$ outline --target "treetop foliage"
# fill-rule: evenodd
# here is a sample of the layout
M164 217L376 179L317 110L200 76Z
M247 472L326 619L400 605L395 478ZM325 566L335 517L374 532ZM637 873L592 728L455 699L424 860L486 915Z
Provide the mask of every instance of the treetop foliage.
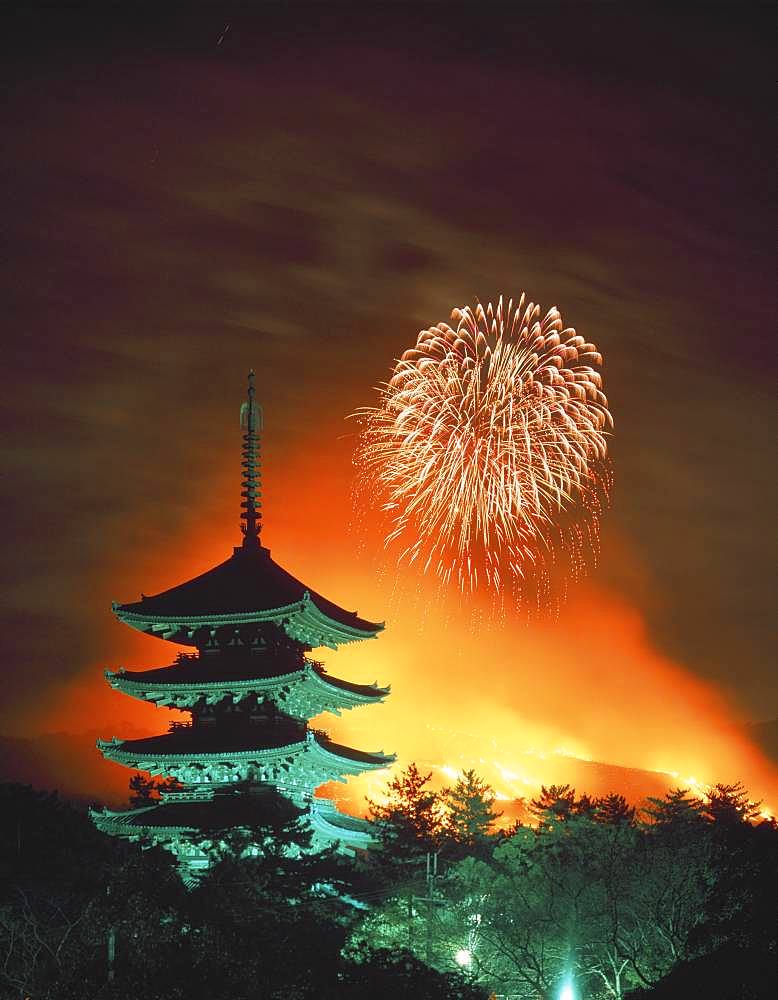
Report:
M391 780L386 800L372 810L380 844L362 860L310 849L310 834L292 813L236 829L215 829L212 868L190 892L185 890L169 852L102 836L85 815L54 795L19 786L0 785L0 996L68 1000L90 996L106 1000L182 1000L205 995L211 1000L341 1000L424 997L433 1000L484 1000L492 992L526 1000L557 996L567 976L586 1000L626 1000L631 995L690 996L689 983L704 983L717 1000L772 999L778 992L770 977L778 950L775 904L778 893L778 827L758 818L758 808L740 784L715 786L702 798L677 788L637 812L619 794L588 798L567 785L544 787L532 804L534 823L497 831L494 792L472 771L465 772L450 790L432 791L429 774L413 766ZM115 941L114 979L108 980L108 939ZM736 987L724 970L727 961L739 963Z
M224 1000L348 1000L424 996L434 1000L485 1000L487 992L455 971L442 973L402 950L363 949L344 956L348 936L365 912L350 901L361 876L352 860L332 851L308 852L309 836L294 820L233 832L214 854L214 866L191 892L185 889L169 852L103 836L85 814L51 794L16 785L0 785L0 997L42 1000L139 1000L190 1000L195 997ZM109 980L108 939L115 941L114 977ZM256 853L246 854L250 845L260 845Z
M426 851L432 851L437 848L443 825L443 819L440 798L429 786L431 772L423 775L413 763L388 782L386 801L380 802L368 801L370 818L376 823L378 833L383 845L388 848L414 846Z
M444 807L443 828L445 835L461 846L472 849L487 843L492 835L495 822L503 814L494 810L495 795L493 789L478 777L472 769L463 772L453 787L445 788L440 796Z
M391 844L395 859L402 843L407 863L401 874L388 875L381 899L351 937L387 948L408 948L444 972L462 959L472 981L521 1000L557 996L566 977L572 976L579 994L593 1000L621 1000L637 989L649 990L687 962L695 966L735 946L754 970L766 968L778 952L778 925L774 918L778 886L778 830L774 822L763 821L742 785L715 785L701 798L679 788L651 800L639 811L618 793L591 798L564 784L544 787L528 806L533 822L494 832L493 792L471 771L461 776L455 791L431 792L428 775L413 768L393 779L385 807L377 814L382 845ZM431 838L439 858L438 875L430 879L423 857ZM772 998L777 992L756 980L742 996ZM418 800L423 798L425 825L417 834L413 820ZM426 818L440 817L433 839ZM752 983L748 970L743 970L739 981ZM718 1000L741 1000L734 992Z
M431 773L422 774L414 762L387 783L385 802L368 801L370 818L375 822L378 838L385 852L401 851L412 856L422 853L438 853L443 847L466 849L487 848L496 838L495 824L501 814L494 809L495 797L494 790L471 770L463 772L454 785L437 792L430 787Z

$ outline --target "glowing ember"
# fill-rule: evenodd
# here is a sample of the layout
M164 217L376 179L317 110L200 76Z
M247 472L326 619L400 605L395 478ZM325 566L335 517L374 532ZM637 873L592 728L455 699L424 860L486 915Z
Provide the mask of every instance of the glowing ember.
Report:
M613 426L599 371L603 359L594 345L564 326L556 306L540 319L540 307L521 296L519 302L453 310L451 326L443 322L419 333L415 347L403 354L381 394L380 405L359 411L366 423L356 461L364 479L391 519L386 544L399 540L404 546L399 557L471 591L482 581L497 591L509 580L520 594L532 580L536 590L547 590L551 576L570 570L577 577L597 545L599 517L608 492L606 432Z

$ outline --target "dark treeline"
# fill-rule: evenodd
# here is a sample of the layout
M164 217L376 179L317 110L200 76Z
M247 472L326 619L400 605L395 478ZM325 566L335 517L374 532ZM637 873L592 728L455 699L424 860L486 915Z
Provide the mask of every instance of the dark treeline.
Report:
M558 1000L568 984L576 1000L616 1000L623 997L707 997L726 1000L778 997L778 827L764 818L741 785L716 785L701 799L679 788L637 810L617 793L598 798L577 795L570 786L551 786L526 805L530 821L497 832L494 794L473 772L465 772L454 787L435 794L426 775L413 766L390 782L388 799L371 807L381 843L370 862L385 875L386 894L361 923L355 937L389 948L405 946L440 968L450 967L452 956L467 970L471 982L482 983L499 995L524 1000ZM425 872L435 855L425 894L419 893L419 870Z
M210 872L194 890L185 888L168 851L121 842L98 832L87 816L56 796L19 785L0 785L0 997L4 1000L199 1000L287 1000L427 997L431 1000L483 1000L487 993L458 973L442 974L403 950L348 944L366 910L356 903L367 891L369 876L351 861L332 852L305 854L310 838L294 821L240 832L211 831L216 847ZM260 853L245 856L249 844L262 844ZM132 795L144 794L136 781Z
M306 852L310 836L293 821L239 832L212 831L213 866L196 888L186 890L167 851L115 841L98 833L86 816L54 795L15 785L0 786L2 848L0 902L0 996L21 1000L146 1000L203 997L236 1000L389 998L559 1000L568 984L576 1000L655 997L772 998L778 994L778 831L774 822L763 820L742 786L715 786L703 800L678 789L636 811L618 794L592 800L567 786L546 788L527 807L533 821L500 830L493 791L471 771L441 793L430 789L430 777L412 765L389 782L385 799L370 806L378 843L369 854L356 859ZM249 857L249 843L262 847Z

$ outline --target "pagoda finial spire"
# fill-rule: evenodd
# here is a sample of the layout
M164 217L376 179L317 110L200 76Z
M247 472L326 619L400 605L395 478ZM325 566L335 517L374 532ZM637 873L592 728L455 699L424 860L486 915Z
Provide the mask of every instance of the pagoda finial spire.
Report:
M252 368L248 375L247 400L241 405L240 422L243 430L242 463L243 472L241 498L241 526L244 550L258 548L262 523L261 504L261 459L260 455L261 433L263 429L263 415L262 408L255 400L255 374Z

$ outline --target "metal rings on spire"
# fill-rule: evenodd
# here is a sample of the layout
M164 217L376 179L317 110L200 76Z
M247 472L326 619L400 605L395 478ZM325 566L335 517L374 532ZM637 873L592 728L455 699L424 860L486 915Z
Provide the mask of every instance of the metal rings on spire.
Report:
M241 530L243 534L243 549L258 547L262 524L261 459L261 435L263 428L263 412L261 406L256 402L255 373L251 370L248 376L247 400L241 405L240 418L241 427L244 432L242 450Z

